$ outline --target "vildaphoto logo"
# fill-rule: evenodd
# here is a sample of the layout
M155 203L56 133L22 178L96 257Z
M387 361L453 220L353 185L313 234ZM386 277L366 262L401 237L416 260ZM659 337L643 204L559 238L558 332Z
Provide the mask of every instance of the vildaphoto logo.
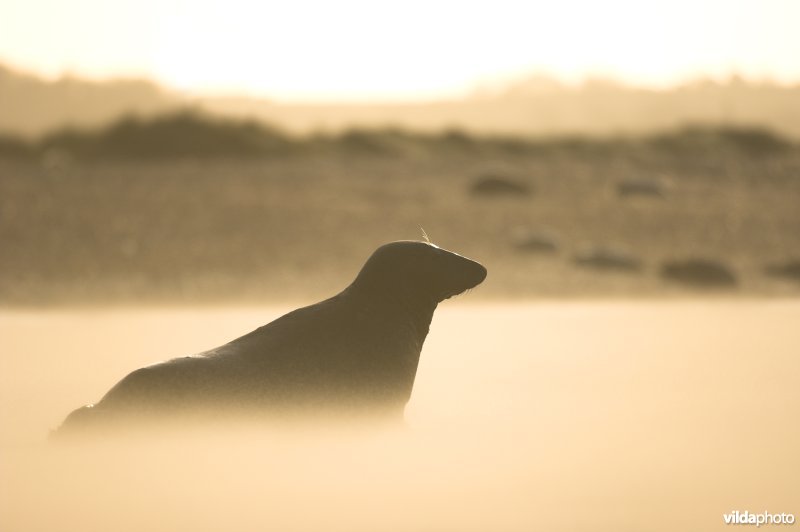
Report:
M757 527L764 525L793 525L795 522L795 515L788 513L778 513L772 514L765 511L761 513L752 513L748 511L733 511L723 515L725 524L742 525L754 525Z

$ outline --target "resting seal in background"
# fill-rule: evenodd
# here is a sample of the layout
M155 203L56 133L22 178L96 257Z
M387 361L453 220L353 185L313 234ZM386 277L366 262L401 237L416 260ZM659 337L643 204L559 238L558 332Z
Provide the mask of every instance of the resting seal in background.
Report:
M345 414L373 414L401 418L413 386L421 350L438 303L482 283L487 271L481 264L426 242L400 241L380 246L369 258L354 281L337 296L291 312L227 344L196 355L171 360L135 370L115 385L98 403L77 409L67 417L57 434L83 428L105 427L132 420L179 419L201 414L278 413Z

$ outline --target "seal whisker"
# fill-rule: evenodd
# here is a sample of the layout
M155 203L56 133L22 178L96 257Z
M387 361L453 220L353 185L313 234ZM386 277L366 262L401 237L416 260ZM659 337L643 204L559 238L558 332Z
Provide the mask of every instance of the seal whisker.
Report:
M423 237L424 241L429 244L432 244L432 242L429 237L428 235L422 226L419 226L420 229Z

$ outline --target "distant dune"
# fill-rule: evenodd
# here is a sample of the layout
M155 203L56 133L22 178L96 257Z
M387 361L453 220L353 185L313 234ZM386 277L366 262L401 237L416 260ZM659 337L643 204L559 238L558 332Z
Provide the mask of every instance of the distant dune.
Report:
M88 81L70 77L48 81L0 66L0 132L35 137L66 126L97 127L130 114L147 116L189 106L212 113L267 122L291 133L322 131L333 133L352 128L397 127L410 130L432 132L456 128L470 133L530 136L559 135L605 135L650 133L689 123L711 125L764 127L793 138L800 138L800 87L750 82L735 77L724 83L698 81L664 91L633 88L608 81L591 80L578 87L567 87L547 78L535 76L490 93L477 93L461 99L407 103L362 104L352 103L291 104L250 97L216 97L190 98L145 80Z
M457 129L474 133L525 136L646 134L687 124L734 126L761 126L794 138L800 138L800 86L785 87L772 84L751 83L735 78L724 84L707 81L700 81L664 91L637 89L606 81L589 81L575 89L545 79L533 78L491 94L476 94L465 99L421 103L280 105L249 98L206 99L198 102L199 106L212 112L264 120L293 132L327 131L334 132L353 127L396 127L420 131L440 131L444 129Z
M65 77L55 81L47 81L31 75L14 71L0 65L0 132L22 135L29 138L39 136L53 130L68 126L97 128L130 113L149 115L167 111L181 104L179 98L151 82L142 80L119 80L103 82L93 82L71 77Z

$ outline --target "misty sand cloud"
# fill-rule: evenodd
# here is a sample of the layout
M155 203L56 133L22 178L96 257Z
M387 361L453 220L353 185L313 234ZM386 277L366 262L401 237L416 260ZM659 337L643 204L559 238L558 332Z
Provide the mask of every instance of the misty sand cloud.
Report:
M799 369L793 347L800 341L794 319L799 310L795 302L565 303L474 305L465 298L437 310L421 362L405 430L273 430L231 425L227 430L179 432L159 440L99 441L91 445L44 447L45 430L59 425L65 409L99 395L131 368L150 362L155 347L176 354L196 351L284 313L289 307L4 312L0 317L3 351L21 355L0 360L0 392L4 423L0 461L4 486L12 486L0 499L3 521L8 530L150 530L245 529L394 531L440 529L513 531L542 527L551 530L685 529L726 530L721 516L735 508L796 512L799 432L793 420L800 402L794 377Z

